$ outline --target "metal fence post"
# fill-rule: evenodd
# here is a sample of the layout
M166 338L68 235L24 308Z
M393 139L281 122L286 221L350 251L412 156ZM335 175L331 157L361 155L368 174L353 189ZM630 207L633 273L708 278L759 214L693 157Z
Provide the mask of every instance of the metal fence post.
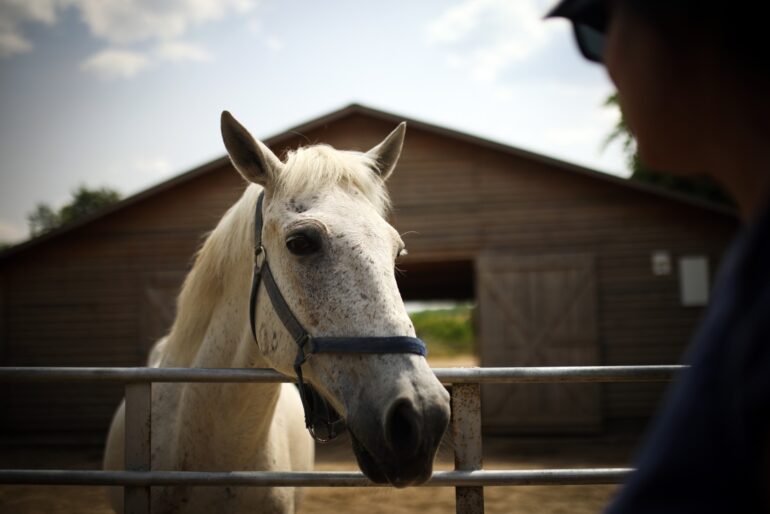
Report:
M151 382L126 383L125 390L125 469L132 471L151 471ZM125 486L124 491L124 514L150 514L150 486Z
M453 384L451 396L452 418L452 433L455 449L455 469L465 471L482 469L482 444L480 398L480 385L476 383L468 383L466 384ZM456 487L456 514L482 514L484 510L484 498L483 487Z

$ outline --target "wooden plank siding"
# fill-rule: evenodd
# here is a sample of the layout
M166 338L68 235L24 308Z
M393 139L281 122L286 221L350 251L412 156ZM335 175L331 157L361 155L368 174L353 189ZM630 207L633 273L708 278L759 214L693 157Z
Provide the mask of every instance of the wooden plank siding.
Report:
M243 180L231 169L206 176L99 220L61 238L27 252L2 266L6 297L3 338L5 349L3 365L96 366L142 365L146 361L148 345L141 341L141 320L146 278L164 271L184 274L203 236L243 191ZM0 431L15 433L50 427L57 431L101 431L105 429L122 393L122 387L95 387L87 384L54 385L40 384L0 388Z
M596 255L599 337L602 364L610 365L631 364L665 364L678 362L703 309L680 306L676 272L663 276L652 276L650 259L652 251L667 250L673 258L689 254L707 255L713 273L718 267L724 250L738 227L736 218L609 182L604 182L539 162L456 141L450 143L443 137L409 128L400 164L388 184L394 203L393 222L408 244L409 256L402 266L409 270L411 264L428 273L422 262L471 261L486 251L515 252L522 255L586 253ZM605 417L609 422L647 417L653 412L665 386L657 384L614 384L603 386ZM364 151L393 126L386 123L356 120L345 130L340 123L338 131L355 135L363 141L356 147ZM348 135L339 140L354 143ZM331 130L327 139L335 145Z
M442 134L419 126L409 126L401 162L388 184L394 204L392 220L408 245L409 255L401 266L408 271L400 280L403 291L420 298L473 291L473 264L478 255L496 251L526 255L589 253L594 256L596 269L598 341L602 364L665 364L677 362L703 309L680 307L676 273L656 278L650 271L650 252L663 249L674 257L692 254L707 255L713 272L737 226L735 217L579 173L558 166ZM145 362L147 347L142 322L148 284L160 273L180 277L188 270L197 246L244 189L243 181L227 163L166 188L68 232L0 260L0 365L137 365ZM8 433L46 429L62 431L104 430L121 394L118 389L71 385L51 386L0 388L0 431ZM392 120L354 111L325 124L317 124L300 135L284 134L272 145L278 154L309 142L327 142L338 148L366 150L380 141L395 125ZM604 418L609 420L642 418L652 413L662 388L643 384L627 384L603 387ZM452 280L464 281L456 287L440 285Z

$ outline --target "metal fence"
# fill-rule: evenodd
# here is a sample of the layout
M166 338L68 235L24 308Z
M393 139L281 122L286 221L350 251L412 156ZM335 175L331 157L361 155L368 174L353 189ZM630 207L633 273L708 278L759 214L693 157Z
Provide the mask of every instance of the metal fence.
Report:
M0 383L21 382L115 382L125 384L125 471L41 470L0 470L0 484L69 485L108 485L124 487L125 513L130 514L148 514L150 510L150 491L152 486L194 485L205 486L377 487L360 472L229 472L151 471L151 388L153 382L189 382L246 383L293 382L291 378L269 369L99 368L0 367ZM484 486L619 484L631 470L626 468L557 469L488 471L482 469L480 383L624 382L645 382L668 381L683 366L659 366L524 367L514 368L435 368L434 373L444 384L451 384L452 408L451 434L455 452L455 471L437 471L422 487L456 487L456 513L461 514L478 514L484 511Z

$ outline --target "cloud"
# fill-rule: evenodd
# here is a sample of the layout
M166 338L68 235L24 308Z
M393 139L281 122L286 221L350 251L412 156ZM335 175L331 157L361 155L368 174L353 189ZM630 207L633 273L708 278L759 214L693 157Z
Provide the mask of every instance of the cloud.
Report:
M27 52L32 49L32 43L19 34L12 31L7 32L0 29L0 57L4 57Z
M259 18L255 17L251 17L246 25L250 33L263 43L268 49L274 52L281 51L285 45L283 40L276 36L265 31Z
M539 0L466 0L445 11L428 25L426 30L428 43L446 50L446 60L450 66L467 69L474 78L483 82L495 82L506 68L516 63L524 61L536 54L548 41L551 33L542 21L544 3Z
M103 79L123 79L130 78L157 65L161 62L206 62L212 59L211 54L203 47L182 41L163 41L152 51L142 52L124 49L110 48L98 52L85 60L81 65L82 70L93 73Z
M211 54L205 49L197 45L181 41L163 41L157 47L155 52L159 59L173 62L186 61L203 62L212 60Z
M60 0L76 7L80 12L83 21L95 37L117 45L122 45L151 40L174 39L184 35L191 27L223 18L231 12L242 14L249 12L256 6L256 0L137 0L133 1L119 0Z
M22 33L21 26L26 23L34 22L52 25L56 22L56 11L55 0L0 0L0 58L31 51L34 45Z
M87 59L81 64L81 68L85 71L92 72L104 79L127 78L131 78L141 71L147 68L151 63L149 58L141 53L127 50L113 49L106 49L96 53Z
M597 163L616 171L623 169L622 159L618 159L617 148L611 146L605 152L603 143L617 120L617 110L601 108L612 88L602 70L581 62L572 54L568 63L561 48L575 51L566 44L556 45L557 38L564 38L568 23L545 23L542 17L554 0L459 0L425 25L425 40L444 57L447 64L477 82L478 90L494 99L498 108L507 114L494 121L486 119L486 130L519 146L549 155L560 156L574 162Z
M165 176L172 172L172 167L170 162L166 159L162 157L154 157L152 158L140 159L135 162L135 169L144 175L152 177Z
M58 12L65 9L75 9L93 37L106 43L107 47L86 59L81 65L81 69L95 73L103 78L130 78L161 61L172 62L187 61L202 62L211 60L211 54L203 48L181 40L194 27L222 19L231 14L243 15L252 11L259 0L0 0L0 57L27 52L33 49L33 43L23 35L22 28L25 23L36 22L52 25L56 23ZM146 50L148 45L155 46L153 51ZM271 48L281 43L277 41Z

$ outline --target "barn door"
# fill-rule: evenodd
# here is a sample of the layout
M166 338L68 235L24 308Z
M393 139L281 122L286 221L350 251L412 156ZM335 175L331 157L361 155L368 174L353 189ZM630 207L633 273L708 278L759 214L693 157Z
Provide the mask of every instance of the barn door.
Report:
M140 345L139 349L140 353L138 357L141 363L145 363L150 350L157 340L167 334L175 318L176 312L176 300L185 276L185 272L155 272L146 274L141 293Z
M596 365L599 361L596 309L596 292L593 256L585 254L522 256L506 254L488 254L477 259L477 291L481 362L482 366L553 366ZM485 429L491 432L550 432L554 433L591 432L600 430L602 417L599 386L595 384L491 384L483 388L482 412Z

